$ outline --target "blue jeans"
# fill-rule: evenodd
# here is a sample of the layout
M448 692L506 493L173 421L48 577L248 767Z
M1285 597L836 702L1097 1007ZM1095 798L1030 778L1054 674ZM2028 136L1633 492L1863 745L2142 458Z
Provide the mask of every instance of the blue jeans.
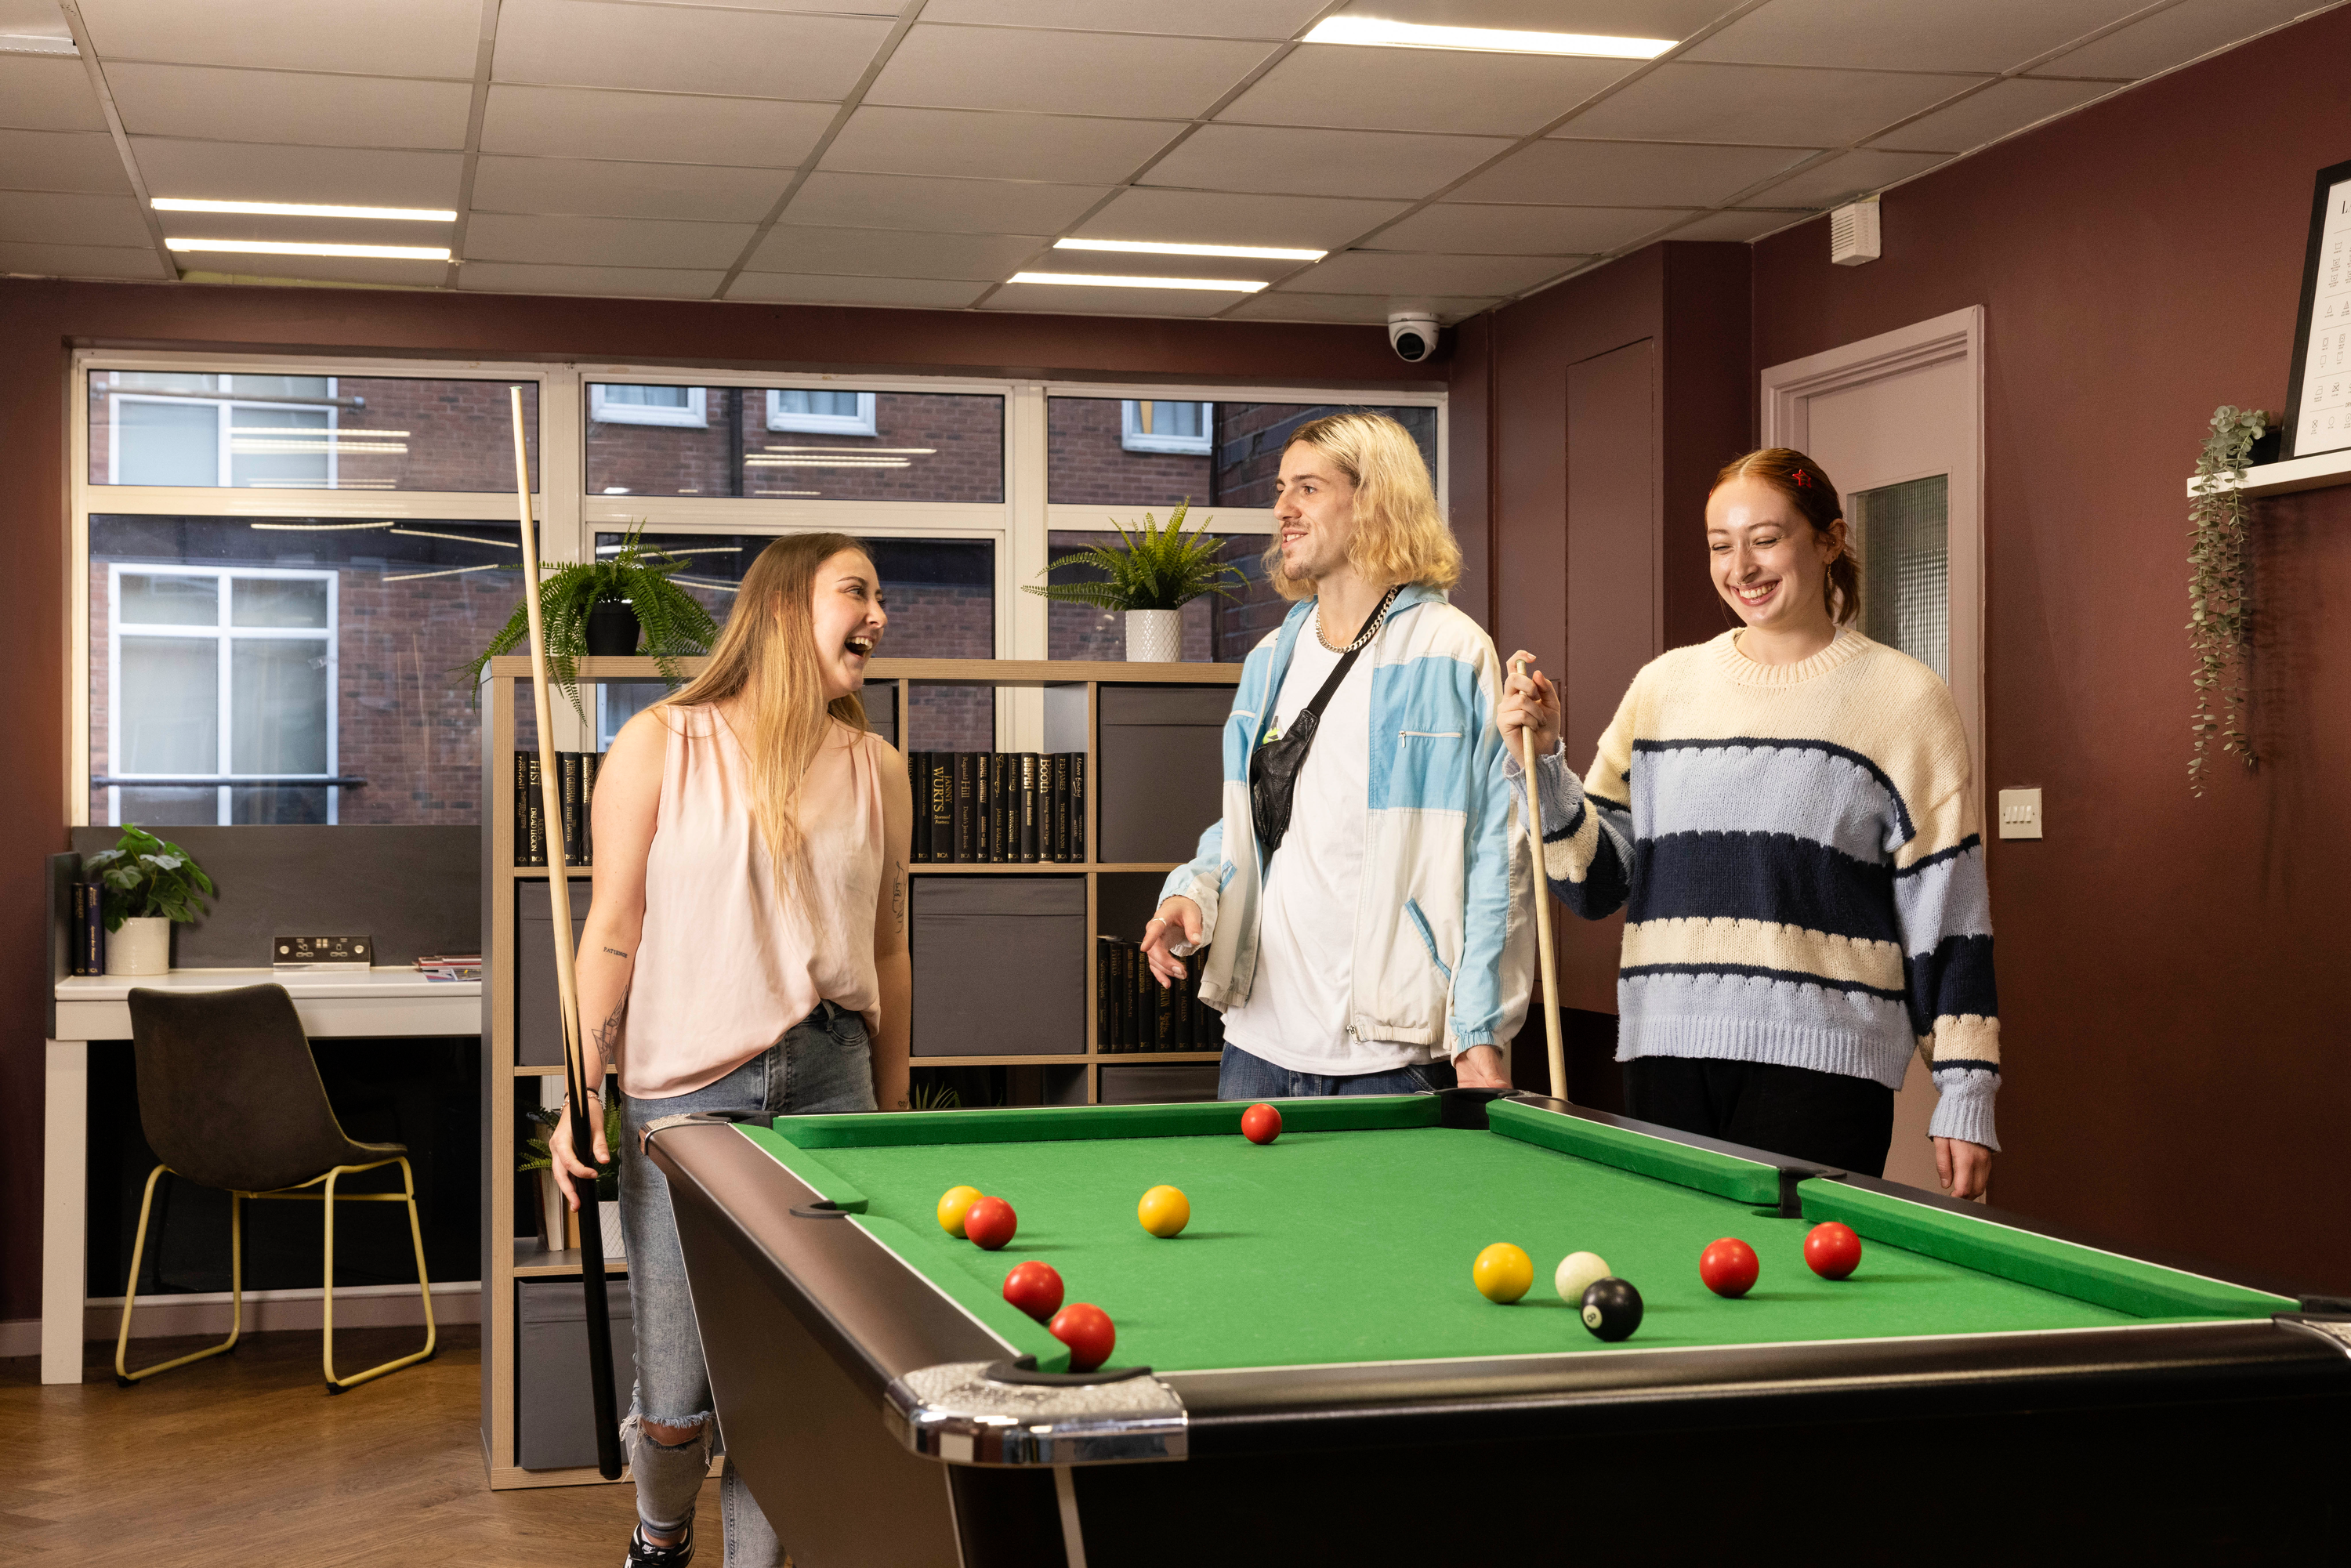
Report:
M1456 1073L1449 1063L1410 1065L1387 1071L1353 1075L1331 1075L1290 1071L1228 1043L1222 1048L1217 1092L1218 1100L1251 1102L1280 1098L1374 1095L1416 1092L1454 1087Z
M621 1437L632 1468L642 1522L656 1534L673 1534L691 1523L699 1490L707 1477L714 1413L707 1373L665 1178L639 1148L638 1134L646 1124L664 1117L696 1112L775 1115L872 1111L876 1108L869 1040L862 1016L826 1002L763 1052L716 1082L689 1093L663 1099L623 1097L620 1186L635 1342L635 1387ZM783 1560L774 1531L730 1463L723 1468L721 1492L725 1568L770 1568ZM665 1445L641 1431L643 1421L674 1428L702 1425L702 1437L683 1445Z

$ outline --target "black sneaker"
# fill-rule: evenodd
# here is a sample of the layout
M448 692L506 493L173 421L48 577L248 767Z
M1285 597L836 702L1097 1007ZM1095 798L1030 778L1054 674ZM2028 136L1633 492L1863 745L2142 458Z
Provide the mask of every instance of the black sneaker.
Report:
M622 1568L685 1568L692 1561L695 1551L691 1522L683 1534L672 1546L654 1546L646 1542L641 1523L632 1533L630 1548Z

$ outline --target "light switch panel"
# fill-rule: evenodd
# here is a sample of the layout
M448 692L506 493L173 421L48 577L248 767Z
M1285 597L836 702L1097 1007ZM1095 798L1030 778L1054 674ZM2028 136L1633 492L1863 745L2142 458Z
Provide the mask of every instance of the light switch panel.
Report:
M2043 837L2041 789L2004 789L1999 791L1999 837L2005 839L2040 839Z

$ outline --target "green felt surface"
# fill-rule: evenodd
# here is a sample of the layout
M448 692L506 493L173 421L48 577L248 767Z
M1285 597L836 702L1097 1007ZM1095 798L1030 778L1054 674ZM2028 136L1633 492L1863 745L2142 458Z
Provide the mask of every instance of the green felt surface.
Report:
M1867 1240L1860 1272L1844 1283L1818 1280L1801 1260L1810 1219L1784 1218L1670 1181L1496 1133L1394 1124L1382 1130L1304 1131L1294 1117L1278 1143L1259 1148L1232 1133L1080 1136L1091 1113L1061 1113L1045 1140L955 1143L914 1141L918 1117L791 1119L770 1150L788 1165L864 1195L868 1219L891 1222L893 1249L964 1303L994 1296L1015 1262L1040 1258L1062 1273L1070 1300L1100 1305L1118 1325L1115 1362L1177 1370L1513 1354L1608 1351L1552 1291L1551 1272L1569 1250L1593 1249L1642 1291L1647 1313L1631 1348L2123 1325L2153 1316L2080 1299L1881 1240ZM1020 1220L1015 1241L995 1254L945 1235L934 1218L939 1194L964 1183L1011 1202ZM1493 1240L1522 1246L1536 1264L1536 1288L1513 1306L1487 1302L1470 1282L1475 1254ZM1722 1235L1742 1236L1762 1258L1760 1284L1737 1301L1712 1297L1697 1277L1698 1253ZM1190 1228L1173 1240L1151 1238L1134 1218L1141 1193L1162 1182L1182 1187L1193 1206ZM811 1122L854 1122L864 1133L826 1128L819 1151L793 1148ZM2190 1315L2196 1309L2171 1303L2161 1315Z

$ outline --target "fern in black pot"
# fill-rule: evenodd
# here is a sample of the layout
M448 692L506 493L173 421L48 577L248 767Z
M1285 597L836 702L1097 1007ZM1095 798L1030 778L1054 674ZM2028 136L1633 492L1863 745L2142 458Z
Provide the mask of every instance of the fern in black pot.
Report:
M612 555L585 563L548 562L540 585L540 612L546 639L549 678L585 718L585 711L577 688L578 658L642 653L653 658L664 680L675 690L685 679L678 659L706 654L719 631L707 609L672 579L688 561L644 543L641 524L629 529ZM476 692L489 661L528 643L528 605L517 604L509 619L464 672Z

